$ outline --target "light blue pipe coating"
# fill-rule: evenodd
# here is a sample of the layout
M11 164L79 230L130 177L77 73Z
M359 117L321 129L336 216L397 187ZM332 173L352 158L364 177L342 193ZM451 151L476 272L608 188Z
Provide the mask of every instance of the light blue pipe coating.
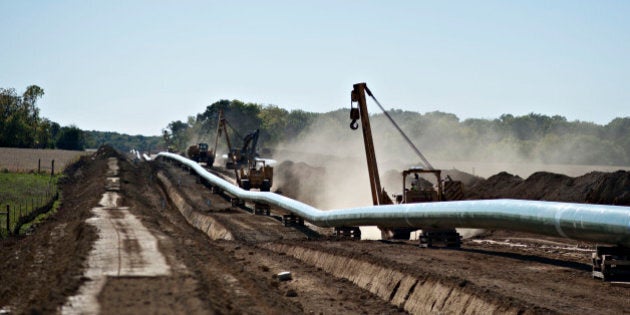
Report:
M558 236L577 240L630 246L630 207L591 204L505 199L434 202L362 207L324 211L292 199L270 192L246 191L210 173L197 163L174 153L161 152L158 156L176 161L189 167L211 184L237 198L253 202L268 204L286 210L317 226L324 227L361 226L430 228L468 228L512 230L552 236Z

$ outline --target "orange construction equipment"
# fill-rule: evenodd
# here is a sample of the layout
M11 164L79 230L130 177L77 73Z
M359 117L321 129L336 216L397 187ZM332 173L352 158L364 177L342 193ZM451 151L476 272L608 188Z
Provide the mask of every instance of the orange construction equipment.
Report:
M374 205L394 204L381 185L369 118L366 101L366 93L374 100L383 111L386 116L424 163L425 167L406 170L402 173L403 177L403 188L402 195L396 196L396 202L401 203L410 203L440 201L444 201L443 183L440 170L435 170L409 138L383 108L370 91L365 83L354 84L351 96L351 106L350 115L351 121L350 128L354 130L358 129L357 120L361 120L371 191ZM439 244L449 247L459 247L461 243L461 238L455 229L437 230L423 228L420 238L421 245L428 246ZM411 233L418 228L390 228L380 227L383 239L409 239ZM437 189L425 179L425 185L420 185L420 174L435 174ZM409 174L414 174L416 183L409 190L406 186L406 179ZM357 103L357 108L353 107L354 103Z

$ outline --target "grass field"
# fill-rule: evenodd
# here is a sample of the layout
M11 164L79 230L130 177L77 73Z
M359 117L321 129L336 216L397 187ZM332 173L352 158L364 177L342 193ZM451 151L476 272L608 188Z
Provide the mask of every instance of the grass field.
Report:
M33 172L38 170L38 161L41 161L41 172L49 173L51 170L52 159L55 161L55 172L62 170L69 164L77 160L82 155L89 154L83 151L56 150L38 149L4 148L0 148L0 172L4 171L15 172Z
M10 229L13 229L17 220L20 215L26 215L35 209L45 204L50 200L57 189L57 181L60 175L56 175L52 177L48 174L22 173L8 173L0 172L0 212L6 212L8 204L10 211ZM6 236L6 215L0 216L0 236Z
M35 209L47 203L57 190L57 181L64 168L84 155L90 153L83 151L55 150L8 148L0 148L0 212L6 212L8 204L10 209L10 229L13 229L20 215L26 215ZM6 236L6 215L0 215L0 237ZM50 176L53 159L54 161L55 176Z

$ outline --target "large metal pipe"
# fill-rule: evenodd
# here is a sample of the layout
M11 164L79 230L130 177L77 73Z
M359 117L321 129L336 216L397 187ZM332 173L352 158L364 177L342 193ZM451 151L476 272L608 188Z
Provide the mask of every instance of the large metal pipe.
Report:
M630 246L630 207L590 204L504 199L437 202L362 207L323 211L295 200L269 192L245 191L208 172L196 162L175 154L163 152L157 156L174 160L189 167L211 184L240 199L267 204L284 209L315 225L322 227L363 226L432 228L471 228L511 230L602 243Z

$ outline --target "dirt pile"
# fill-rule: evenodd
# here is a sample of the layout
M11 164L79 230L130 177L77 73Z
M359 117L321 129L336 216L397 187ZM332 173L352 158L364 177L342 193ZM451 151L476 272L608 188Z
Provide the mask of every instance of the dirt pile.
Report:
M317 196L322 194L323 188L323 180L327 170L321 167L315 167L303 162L295 162L287 160L281 163L275 167L276 173L274 174L275 188L275 192L311 205L317 204L316 200Z
M318 206L322 204L320 199L327 194L332 193L324 187L326 183L336 182L332 179L340 176L336 172L344 169L343 164L338 161L331 161L327 167L317 167L309 163L287 160L282 162L275 167L274 182L274 186L275 192L311 205ZM381 174L381 183L388 193L392 193L400 194L402 191L402 171L390 169ZM483 178L455 169L451 169L442 171L442 178L446 180L447 176L456 181L461 181L465 186L470 187L484 180ZM427 183L431 183L435 184L435 177L431 175L425 175L420 179ZM366 176L365 181L360 182L362 188L369 188L369 183L366 172ZM407 187L410 187L413 177L408 175L407 180ZM355 178L357 174L349 175L346 176ZM365 194L369 197L369 189Z
M466 187L466 199L482 199L507 198L588 203L619 205L630 205L630 172L624 171L618 171L613 173L593 172L577 177L571 177L559 174L544 172L538 172L533 174L525 180L517 176L502 172L491 177Z
M458 181L462 181L463 185L470 186L475 184L483 180L483 178L472 174L461 171L457 169L451 169L447 170L443 170L442 175L443 178L449 177L453 180Z
M442 171L444 179L448 176L454 180L463 181L466 199L487 199L506 198L604 204L619 205L630 205L630 172L626 171L608 172L592 172L578 177L574 177L548 172L536 172L526 179L504 172L499 173L486 179L454 169ZM316 167L303 162L284 161L276 167L275 187L277 192L297 200L313 205L317 205L317 196L321 196L325 189L322 184L326 182L327 173L325 167ZM382 177L382 183L389 193L398 193L402 186L400 171L388 170ZM431 182L434 178L426 177Z

